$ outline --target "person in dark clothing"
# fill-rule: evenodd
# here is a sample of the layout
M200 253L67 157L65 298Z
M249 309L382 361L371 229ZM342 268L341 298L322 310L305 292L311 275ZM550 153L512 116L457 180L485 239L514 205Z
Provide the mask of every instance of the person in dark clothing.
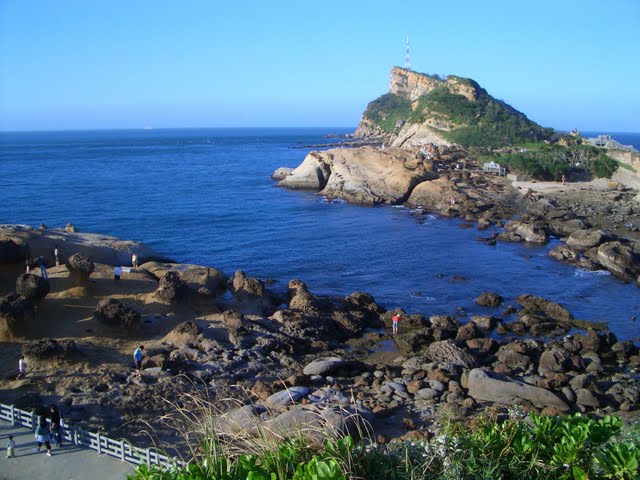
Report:
M61 447L63 435L62 420L60 412L55 404L52 404L50 408L50 414L51 428L52 438L56 443L58 447Z

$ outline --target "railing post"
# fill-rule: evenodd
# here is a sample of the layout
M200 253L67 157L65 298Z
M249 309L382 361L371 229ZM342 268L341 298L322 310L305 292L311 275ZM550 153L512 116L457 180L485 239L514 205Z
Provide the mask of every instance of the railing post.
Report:
M146 452L146 461L147 465L151 466L150 457L150 451L147 447Z
M16 424L15 417L15 409L14 405L11 405L10 407L11 421L13 426L17 425Z
M122 440L120 440L121 455L121 459L124 463L125 459L125 450L124 441Z
M101 437L99 432L96 433L97 437L97 453L99 454L103 453L101 451Z

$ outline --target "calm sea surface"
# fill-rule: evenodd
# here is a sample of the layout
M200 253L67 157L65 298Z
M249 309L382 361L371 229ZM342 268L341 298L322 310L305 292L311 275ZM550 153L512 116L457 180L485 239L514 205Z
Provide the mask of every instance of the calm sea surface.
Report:
M483 290L497 291L511 303L521 293L537 294L562 303L578 318L607 322L621 338L640 339L640 297L638 286L622 284L608 274L578 271L546 257L550 246L536 247L502 243L490 248L476 239L482 233L457 221L430 217L420 224L406 209L386 207L366 208L328 201L312 193L276 188L269 175L279 166L296 167L310 149L293 147L326 142L325 133L348 133L339 129L193 129L169 130L0 133L0 222L62 227L70 221L80 230L142 241L181 262L211 265L230 275L239 268L254 276L276 280L275 288L284 288L290 279L300 278L317 294L345 295L355 291L367 291L388 308L400 306L409 311L426 315L455 313L458 306L470 314L484 311L472 302ZM640 134L612 134L617 140L640 148Z

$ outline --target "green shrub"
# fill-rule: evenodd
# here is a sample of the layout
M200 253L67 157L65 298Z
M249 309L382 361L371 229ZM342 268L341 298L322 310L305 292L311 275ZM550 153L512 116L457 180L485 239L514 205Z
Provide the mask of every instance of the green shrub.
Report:
M396 129L396 125L407 120L412 112L410 101L400 96L394 94L388 93L369 103L365 112L364 116L374 122L386 133L393 133Z

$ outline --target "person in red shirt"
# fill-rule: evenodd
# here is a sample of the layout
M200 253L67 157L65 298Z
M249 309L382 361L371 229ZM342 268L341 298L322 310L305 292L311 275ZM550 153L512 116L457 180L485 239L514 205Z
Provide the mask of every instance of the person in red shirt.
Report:
M398 327L400 318L400 314L398 313L396 313L392 318L392 330L394 335L398 333Z

